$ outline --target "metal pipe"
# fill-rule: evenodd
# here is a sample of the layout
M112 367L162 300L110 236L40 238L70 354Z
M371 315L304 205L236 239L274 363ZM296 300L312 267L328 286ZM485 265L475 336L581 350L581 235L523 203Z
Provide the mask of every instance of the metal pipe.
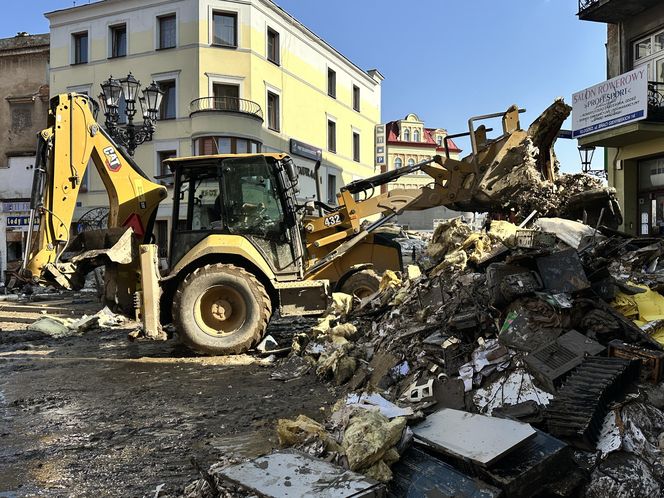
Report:
M319 217L323 217L323 209L321 205L321 198L320 183L319 172L321 164L320 158L316 163L314 168L314 172L316 188L316 195L318 203L317 205L318 207Z
M505 116L506 112L498 112L500 113L495 113L471 117L468 121L469 132L471 140L471 143L473 154L477 154L477 145L475 136L474 123L476 121L484 120L489 119ZM526 109L519 109L518 112L520 114L526 112Z

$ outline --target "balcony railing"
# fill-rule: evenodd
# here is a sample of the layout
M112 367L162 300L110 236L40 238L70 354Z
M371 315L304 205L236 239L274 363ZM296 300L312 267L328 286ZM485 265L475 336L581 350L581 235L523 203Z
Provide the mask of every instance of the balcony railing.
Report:
M599 3L600 0L579 0L578 5L578 11L580 12L590 7L594 4Z
M580 20L617 24L638 14L653 6L658 4L662 0L578 0L578 15Z
M259 104L249 100L233 97L205 97L193 100L190 105L190 114L201 112L209 112L213 111L222 112L228 112L245 114L258 119L263 120L263 112Z
M648 82L648 113L647 120L649 121L664 122L664 82Z

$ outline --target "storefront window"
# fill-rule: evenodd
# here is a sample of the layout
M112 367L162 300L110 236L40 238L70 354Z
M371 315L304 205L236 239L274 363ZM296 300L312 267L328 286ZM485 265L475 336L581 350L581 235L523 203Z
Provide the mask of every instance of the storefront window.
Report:
M638 199L639 221L639 235L645 236L664 235L664 156L650 159L639 161L638 166L638 180L639 188Z

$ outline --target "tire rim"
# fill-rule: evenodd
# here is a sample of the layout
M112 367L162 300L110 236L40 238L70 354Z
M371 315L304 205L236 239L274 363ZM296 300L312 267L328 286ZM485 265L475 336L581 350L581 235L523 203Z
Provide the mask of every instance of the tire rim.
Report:
M235 288L225 285L219 285L208 288L196 301L194 308L194 318L198 327L207 334L217 337L221 337L229 335L238 330L245 322L247 315L247 306L245 301L241 294Z
M362 285L353 289L352 295L360 299L364 299L373 295L377 290L367 285Z

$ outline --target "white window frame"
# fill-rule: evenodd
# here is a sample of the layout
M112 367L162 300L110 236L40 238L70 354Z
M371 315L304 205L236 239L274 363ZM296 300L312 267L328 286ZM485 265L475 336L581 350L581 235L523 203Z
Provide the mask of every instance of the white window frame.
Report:
M239 98L244 98L244 83L245 77L241 76L225 75L213 73L205 73L208 79L208 96L211 97L213 96L213 87L215 83L222 84L234 85L239 87Z
M119 57L114 57L112 52L113 48L113 38L112 29L119 26L123 24L125 25L126 33L126 55L123 57L128 57L130 54L130 24L129 17L125 19L116 19L112 21L108 21L106 24L107 42L107 58L112 58L114 59ZM177 23L177 17L176 19L176 25Z
M282 30L275 28L275 24L271 24L266 21L265 24L265 60L279 67L283 66L282 65ZM278 46L278 59L276 62L269 60L268 45L268 30L271 30L277 33L279 45Z
M337 202L337 198L336 195L341 187L343 182L342 171L336 168L329 166L326 167L325 186L325 191L327 195L329 192L329 177L331 176L335 177L335 195L334 199L329 199L329 195L327 200L334 203L336 206Z
M272 133L279 134L279 135L283 134L283 99L282 90L269 84L265 82L264 100L265 104L265 114L264 125L265 129ZM269 128L268 101L268 92L278 95L278 107L277 111L278 117L278 131Z
M176 157L180 157L180 144L179 140L172 140L168 141L158 141L154 142L154 165L153 178L160 174L160 169L159 152L175 150L176 152Z
M89 83L80 85L72 86L67 86L67 92L70 93L70 92L82 94L84 93L90 97L96 99L97 97L91 94L93 86L93 83Z
M361 163L362 157L362 134L360 129L353 126L351 126L351 158L354 162ZM354 147L354 134L357 134L359 138L358 160L355 160L354 153L355 152Z
M362 92L362 88L360 84L355 82L356 81L352 81L351 84L351 108L356 112L361 113L362 105L361 106ZM358 103L357 109L355 109L354 102L354 91L356 87L358 90Z
M156 51L177 49L180 45L180 33L179 26L181 17L180 14L180 9L169 9L161 11L154 13L154 50ZM175 45L176 46L163 49L159 47L160 33L160 25L159 18L170 16L168 15L175 15L176 19L175 28L176 26Z
M336 67L326 63L325 82L325 94L329 97L338 100L339 96L338 94L339 84L339 71ZM331 69L335 74L335 79L334 96L329 95L329 72Z
M78 26L77 28L69 30L70 57L70 65L75 65L88 64L92 61L91 44L91 25L85 25L83 26ZM82 33L87 33L87 47L88 59L86 63L76 63L75 58L76 49L75 45L74 36Z
M337 119L336 117L326 112L325 128L326 142L326 152L334 154L339 154L339 142L338 138L339 134ZM328 122L331 121L335 123L335 148L334 152L330 150L329 138L328 127Z
M179 75L181 71L177 70L178 71L174 71L166 73L155 73L151 75L151 80L155 81L157 84L161 81L175 80L176 87L175 104L175 120L179 119L180 99L180 92Z
M242 45L242 28L241 30L242 22L242 9L229 8L225 5L222 7L215 7L212 5L208 5L208 44L210 47L230 49L240 49ZM237 45L233 47L214 44L214 25L213 14L216 13L222 13L235 14L237 19L236 34Z

